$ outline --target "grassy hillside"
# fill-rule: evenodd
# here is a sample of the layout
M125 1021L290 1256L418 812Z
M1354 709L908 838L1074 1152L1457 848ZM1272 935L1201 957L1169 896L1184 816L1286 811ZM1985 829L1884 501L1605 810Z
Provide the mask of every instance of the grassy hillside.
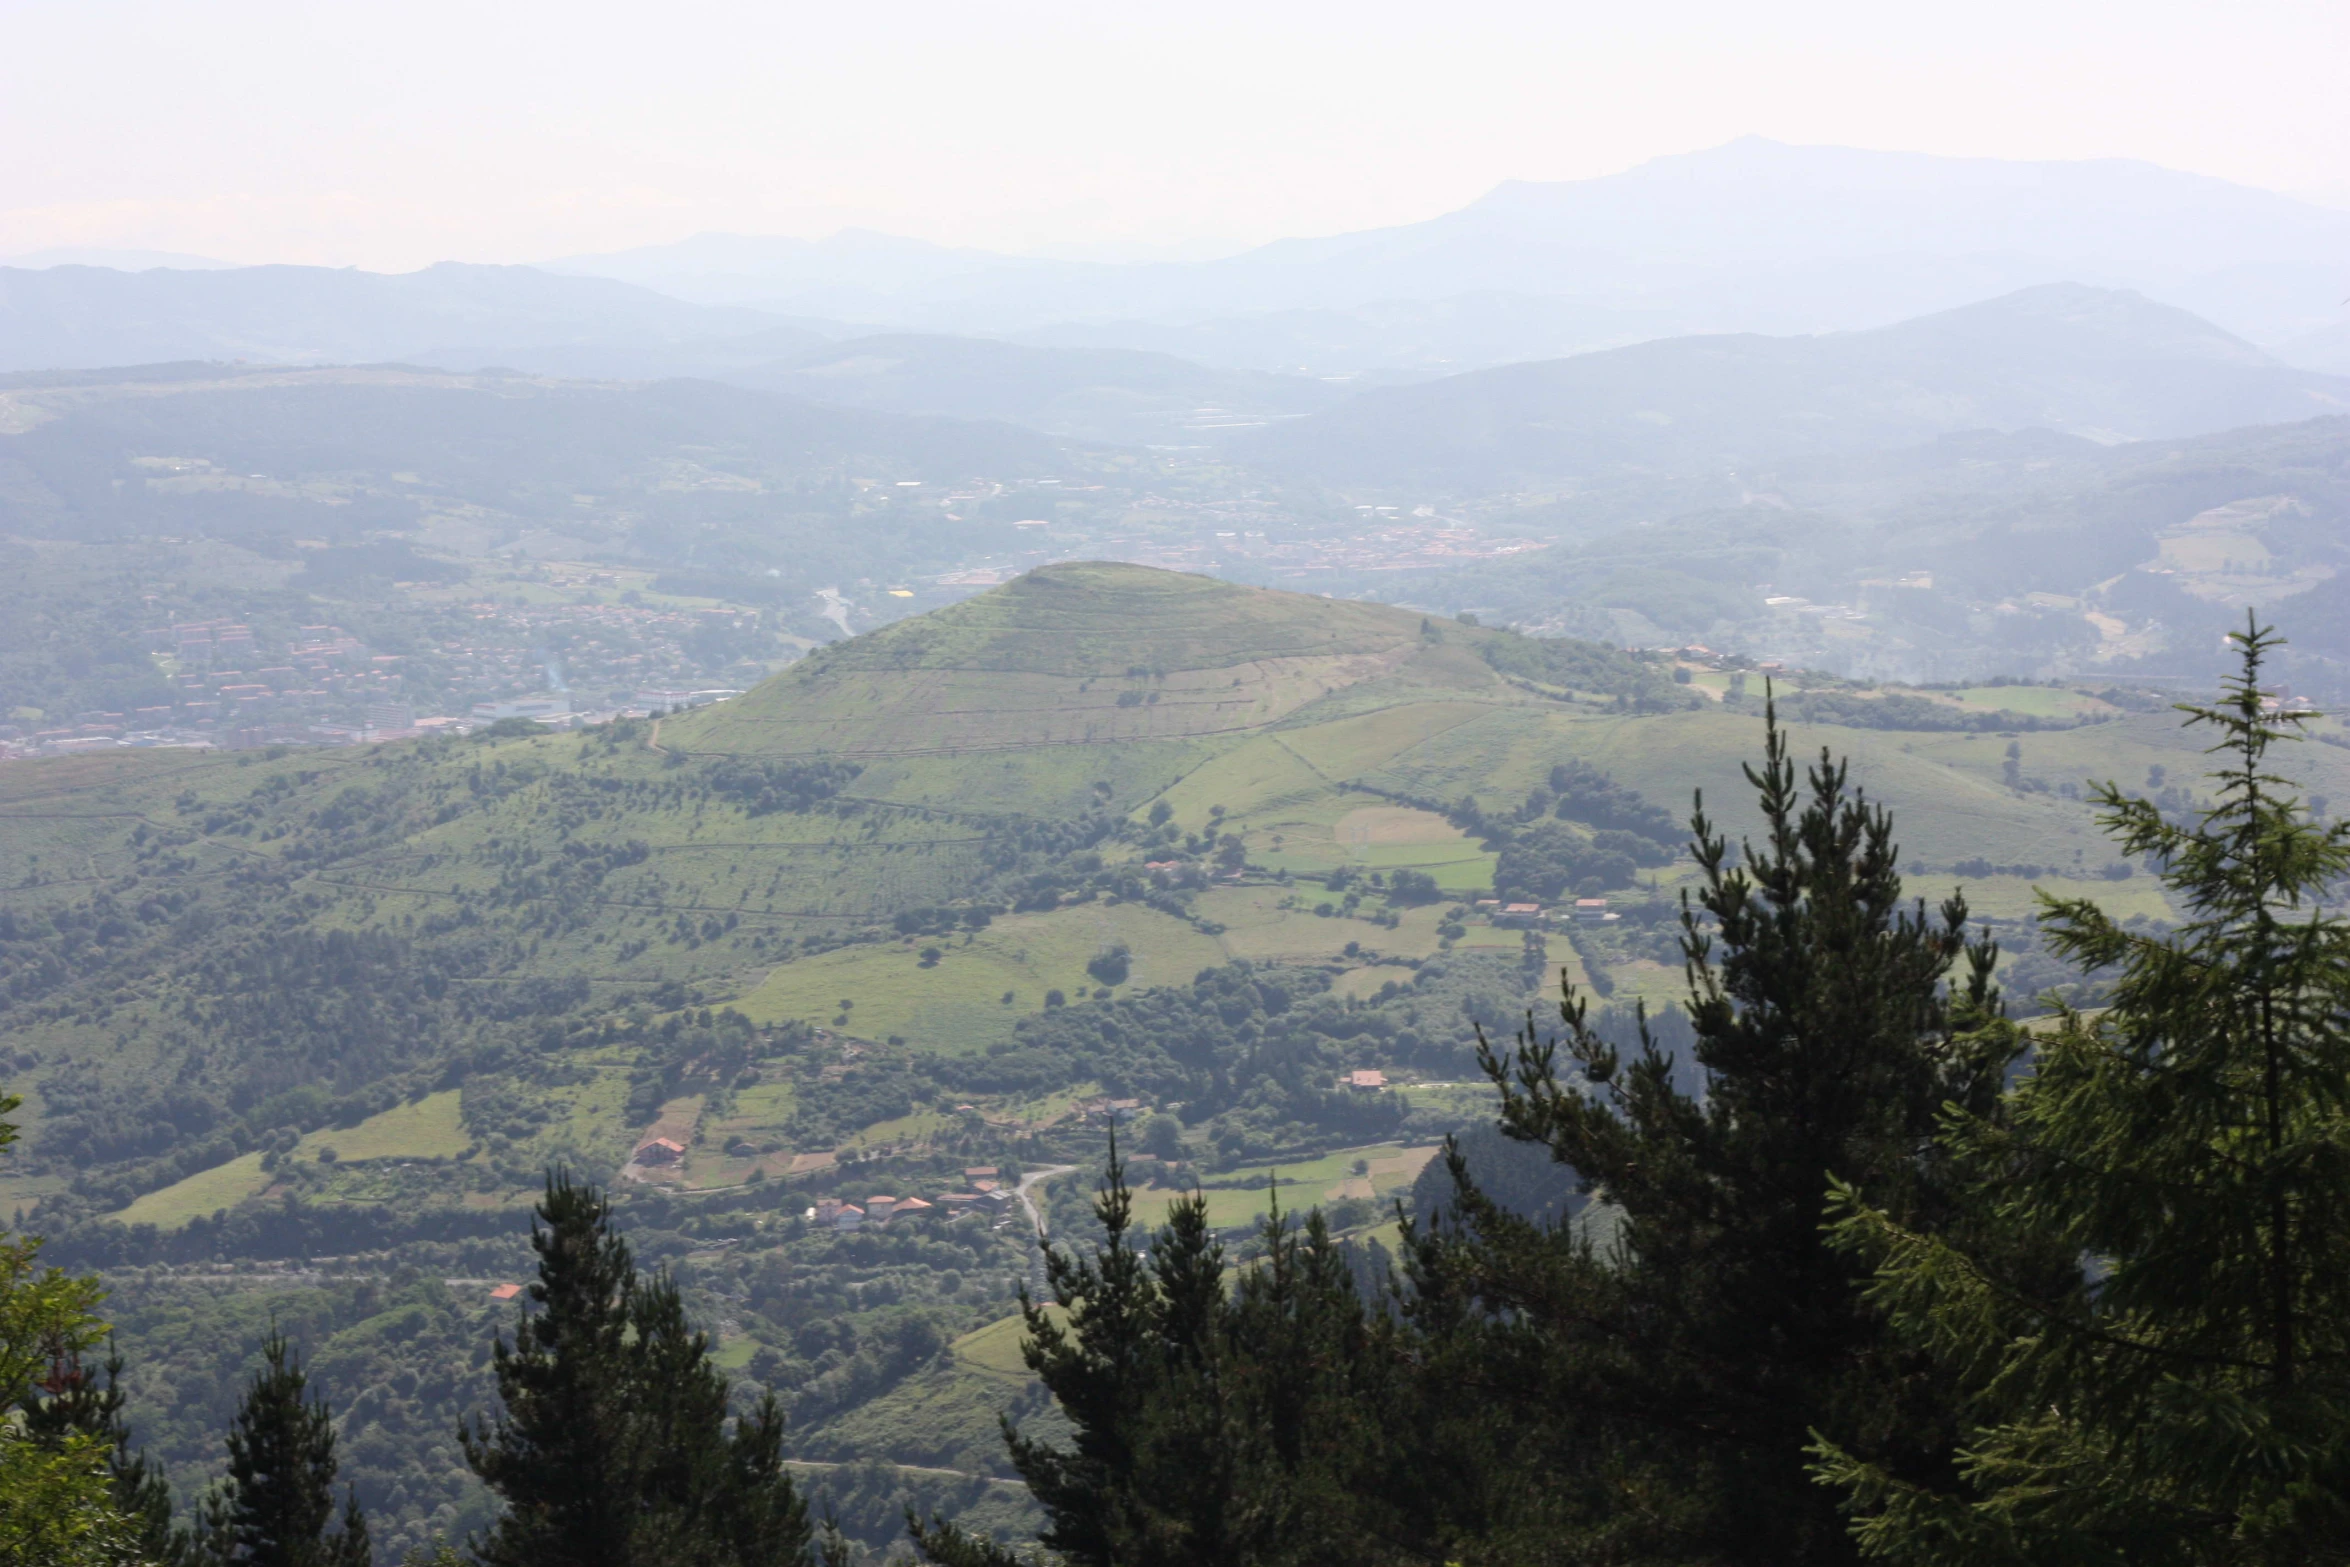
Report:
M1490 891L1556 767L1585 764L1646 803L1653 844L1618 900L1664 909L1688 870L1666 851L1695 794L1735 833L1754 827L1738 768L1760 744L1755 704L1598 649L1528 666L1525 639L1375 605L1282 594L1134 566L1044 568L980 598L838 645L734 701L648 726L335 751L101 753L0 771L0 884L10 887L2 1042L30 1099L33 1156L9 1176L18 1197L56 1197L64 1183L137 1222L169 1223L271 1188L235 1162L287 1127L306 1153L337 1124L353 1146L317 1196L359 1201L361 1150L399 1104L451 1107L503 1077L537 1109L506 1124L469 1101L420 1156L453 1158L443 1184L518 1198L539 1158L558 1147L606 1167L714 1067L648 1065L652 1033L730 1004L758 1035L746 1064L788 1026L943 1060L1007 1050L1048 1002L1139 993L1233 961L1352 969L1518 946L1516 934L1444 912ZM1969 883L1986 913L2021 918L2034 878L2124 887L2078 796L2086 779L2191 781L2197 756L2168 712L2128 714L2073 690L1986 687L1937 699L1956 708L2080 726L2003 733L1793 723L1800 750L1833 749L1896 815L1920 889ZM768 1117L782 1156L825 1151L855 1127L798 1110ZM2309 747L2313 791L2350 798L2345 752ZM1591 936L1581 962L1639 966L1669 953L1600 950ZM551 1047L564 1051L561 1073L504 1064ZM1561 815L1577 843L1602 829Z
M1679 825L1696 790L1734 833L1754 825L1739 767L1760 749L1759 703L1710 674L1600 648L1120 565L1050 567L962 605L838 645L732 702L652 723L327 750L101 753L0 766L0 1080L25 1095L26 1142L0 1174L0 1212L21 1208L63 1259L121 1268L333 1256L402 1280L508 1269L543 1168L561 1162L618 1187L627 1219L679 1260L712 1246L706 1309L734 1369L790 1391L804 1457L970 1467L1018 1384L951 1342L1002 1313L1028 1261L1021 1222L989 1210L920 1234L828 1235L803 1219L819 1195L944 1197L973 1169L1094 1163L1104 1099L1134 1100L1136 1144L1214 1191L1218 1222L1243 1228L1263 1206L1250 1173L1285 1167L1283 1197L1343 1203L1347 1228L1368 1233L1406 1155L1477 1115L1471 1025L1509 1029L1566 974L1599 993L1608 1028L1678 995ZM1960 886L2000 931L2018 993L2071 979L2037 951L2027 918L2034 884L2094 894L2125 916L2170 917L2150 877L2113 859L2078 798L2082 779L2111 778L2190 807L2201 759L2168 712L2132 712L2068 687L1892 694L1832 685L1787 697L1799 748L1849 756L1856 780L1895 810L1914 891L1936 898ZM1477 904L1497 891L1545 904L1601 893L1617 920L1529 927ZM2350 801L2350 748L2312 744L2292 761L2314 793ZM676 1163L638 1168L630 1153L654 1135L684 1148ZM927 1399L956 1408L953 1436L919 1429ZM1065 1183L1054 1212L1082 1232L1082 1183ZM1888 721L2014 723L2014 730L1886 727ZM1385 1072L1385 1092L1345 1086L1357 1069Z

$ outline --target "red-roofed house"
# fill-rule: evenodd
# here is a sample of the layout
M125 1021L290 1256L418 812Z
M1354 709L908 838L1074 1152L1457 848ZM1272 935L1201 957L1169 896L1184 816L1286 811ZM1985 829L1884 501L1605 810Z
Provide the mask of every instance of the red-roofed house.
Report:
M1382 1071L1374 1069L1363 1069L1350 1072L1347 1086L1357 1089L1372 1090L1383 1090L1387 1085L1387 1079Z
M647 1166L663 1166L675 1164L683 1157L686 1148L681 1144L669 1138L657 1138L640 1145L635 1151L635 1163Z
M523 1286L515 1283L506 1283L495 1287L489 1293L489 1299L496 1302L503 1302L515 1299L522 1293Z

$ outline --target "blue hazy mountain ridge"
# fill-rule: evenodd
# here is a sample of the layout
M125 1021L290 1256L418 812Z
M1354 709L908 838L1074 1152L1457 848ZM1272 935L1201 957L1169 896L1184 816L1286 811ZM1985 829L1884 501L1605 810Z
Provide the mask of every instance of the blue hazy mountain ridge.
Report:
M1327 237L1283 239L1216 262L1111 265L1001 256L855 232L813 241L710 235L607 257L571 257L555 265L693 297L935 330L1031 333L1067 322L1131 325L1136 334L1092 344L1200 351L1146 338L1141 328L1301 310L1346 312L1478 295L1577 300L1585 313L1574 348L1682 332L1845 330L1877 325L2042 283L2069 281L2138 288L2266 343L2317 331L2342 319L2342 258L2350 253L2350 214L2216 179L2125 160L2025 162L1789 145L1752 137L1591 180L1505 183L1464 208L1420 222Z
M1120 348L1051 347L930 334L885 334L827 343L760 366L722 373L722 380L847 406L968 419L1001 419L1071 438L1112 442L1162 439L1171 427L1296 416L1333 405L1347 395L1345 388L1302 377L1213 368L1167 354Z
M404 275L301 266L127 271L78 265L0 269L0 371L73 368L212 359L296 364L401 361L470 369L568 345L642 348L772 332L789 324L760 311L692 304L613 280L556 275L530 268L445 263ZM792 338L793 348L815 337L808 332Z
M1910 445L1958 430L2044 428L2111 442L2183 435L2350 412L2350 379L2292 368L2197 316L2127 291L2058 283L1878 329L1811 336L1709 335L1672 338L1574 357L1479 370L1414 385L1369 391L1323 413L1232 438L1233 455L1278 473L1360 485L1432 484L1457 491L1493 491L1635 467L1694 469L1800 455Z

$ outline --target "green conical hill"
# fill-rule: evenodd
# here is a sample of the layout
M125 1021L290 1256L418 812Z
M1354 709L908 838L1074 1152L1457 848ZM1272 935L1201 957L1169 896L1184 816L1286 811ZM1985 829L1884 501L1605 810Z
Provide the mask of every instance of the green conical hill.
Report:
M666 723L663 744L703 754L913 756L1052 746L1195 740L1259 730L1343 692L1362 700L1371 687L1395 701L1430 690L1508 698L1507 688L1467 645L1482 633L1448 625L1449 643L1415 612L1252 587L1116 562L1046 566L978 597L826 649L734 701Z

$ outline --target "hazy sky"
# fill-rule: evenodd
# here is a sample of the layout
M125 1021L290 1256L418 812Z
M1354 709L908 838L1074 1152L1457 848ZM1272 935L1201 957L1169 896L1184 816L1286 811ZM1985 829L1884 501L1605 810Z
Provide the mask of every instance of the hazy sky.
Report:
M1752 132L1791 141L2022 158L2125 156L2350 203L2350 0L2128 0L1754 5L1748 0L1392 4L1379 0L977 3L600 3L0 0L0 254L96 244L398 269L446 258L508 262L666 241L702 230L818 234L852 222L949 242L1016 248L1206 251L1422 218L1463 204L1503 178L1583 178Z

